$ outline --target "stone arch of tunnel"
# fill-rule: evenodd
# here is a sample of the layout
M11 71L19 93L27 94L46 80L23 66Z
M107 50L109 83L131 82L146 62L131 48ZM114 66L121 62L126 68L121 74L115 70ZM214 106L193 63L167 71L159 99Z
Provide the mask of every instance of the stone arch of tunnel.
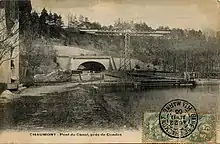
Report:
M85 62L79 65L77 69L78 70L88 71L93 72L91 71L100 72L106 70L105 66L102 64L98 62L92 61L87 61L89 62Z

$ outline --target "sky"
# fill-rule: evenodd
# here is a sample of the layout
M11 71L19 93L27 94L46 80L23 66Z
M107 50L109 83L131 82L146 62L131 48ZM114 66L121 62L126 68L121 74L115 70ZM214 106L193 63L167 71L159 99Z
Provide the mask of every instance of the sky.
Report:
M48 11L55 12L59 14L63 17L64 23L67 24L68 16L70 14L78 16L81 15L88 17L90 21L96 21L102 24L107 25L113 24L116 19L121 18L124 20L132 20L136 22L146 22L150 26L154 28L161 26L169 26L170 28L199 29L203 30L206 29L220 30L220 3L217 2L217 0L32 0L32 8L38 12L39 12L45 7Z

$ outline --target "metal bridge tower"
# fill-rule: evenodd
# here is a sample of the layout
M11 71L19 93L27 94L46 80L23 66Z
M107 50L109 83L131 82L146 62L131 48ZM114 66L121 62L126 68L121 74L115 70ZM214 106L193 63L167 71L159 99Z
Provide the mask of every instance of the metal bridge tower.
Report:
M89 34L99 35L116 36L123 36L124 38L124 48L123 52L119 53L121 54L120 63L120 65L119 70L126 71L131 69L131 56L132 50L130 48L130 40L132 36L135 37L139 36L140 37L159 37L164 36L168 34L170 34L170 32L169 30L161 31L154 31L156 30L148 31L142 31L124 30L83 30L85 29L79 31L84 32L85 32Z
M131 69L131 65L130 54L131 54L130 49L130 36L129 32L125 32L124 37L124 50L125 51L121 52L121 56L120 67L119 69L121 70L125 70L129 69L127 70Z

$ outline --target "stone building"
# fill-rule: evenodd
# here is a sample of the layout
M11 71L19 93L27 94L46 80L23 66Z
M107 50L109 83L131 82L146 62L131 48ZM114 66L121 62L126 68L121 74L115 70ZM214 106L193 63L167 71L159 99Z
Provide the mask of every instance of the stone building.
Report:
M19 83L19 23L18 8L17 1L15 0L1 0L0 3L0 18L1 16L0 26L2 31L0 31L0 53L2 57L0 60L0 83L4 83L8 85L8 89L12 89L16 88Z

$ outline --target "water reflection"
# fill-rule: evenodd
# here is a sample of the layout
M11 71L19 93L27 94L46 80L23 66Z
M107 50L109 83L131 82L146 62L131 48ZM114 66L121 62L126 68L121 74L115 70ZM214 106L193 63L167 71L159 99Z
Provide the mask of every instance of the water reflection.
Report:
M150 89L146 91L137 93L133 92L125 93L110 93L105 95L105 99L106 98L108 102L112 102L112 101L117 104L114 105L120 106L119 108L123 109L128 119L137 125L141 123L142 116L144 112L160 112L161 108L169 101L175 99L183 99L188 101L192 104L193 104L197 111L197 113L215 114L217 109L217 97L219 97L219 87L217 86L203 86L201 87L199 86L195 88L171 88L167 89L163 88L159 89ZM116 99L124 99L123 101L119 101ZM126 101L128 103L123 103Z

